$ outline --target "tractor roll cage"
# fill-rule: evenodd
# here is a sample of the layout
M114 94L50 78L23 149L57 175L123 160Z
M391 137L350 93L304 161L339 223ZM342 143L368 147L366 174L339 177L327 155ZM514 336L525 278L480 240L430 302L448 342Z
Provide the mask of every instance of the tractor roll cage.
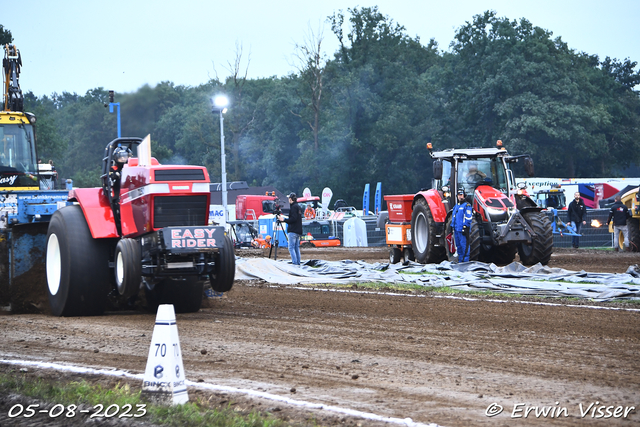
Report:
M114 158L114 153L123 149L132 154L132 149L135 144L136 148L144 139L136 137L123 137L112 140L105 148L105 154L102 161L102 171L101 177L103 193L108 197L114 217L116 228L119 236L122 236L120 209L120 179L122 169L125 163L117 162Z

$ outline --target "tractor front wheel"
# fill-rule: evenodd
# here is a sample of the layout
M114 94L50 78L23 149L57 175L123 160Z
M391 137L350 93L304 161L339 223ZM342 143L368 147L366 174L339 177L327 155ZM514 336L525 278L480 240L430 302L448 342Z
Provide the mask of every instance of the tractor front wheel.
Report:
M80 316L99 315L103 313L110 286L109 258L111 241L107 239L93 239L86 220L80 206L75 205L65 207L56 211L53 215L48 228L45 264L48 294L52 314L56 316Z
M140 244L137 240L128 238L122 238L116 246L114 268L116 284L117 289L120 295L127 298L134 296L139 292L141 280L141 249Z
M553 242L552 225L547 216L541 212L530 212L523 214L524 219L532 228L536 235L532 240L532 244L521 243L518 247L518 251L522 264L527 265L533 265L537 263L547 265L553 251Z
M639 220L636 218L631 218L627 220L628 232L629 244L631 252L640 252L640 233Z
M438 245L436 234L436 224L434 220L430 209L425 199L418 199L413 208L411 223L411 230L412 246L416 261L423 264L428 263L438 263L446 259L445 247Z
M232 288L235 276L235 255L233 245L228 236L225 236L224 246L220 250L217 257L215 265L215 273L210 275L211 288L217 292L227 292Z

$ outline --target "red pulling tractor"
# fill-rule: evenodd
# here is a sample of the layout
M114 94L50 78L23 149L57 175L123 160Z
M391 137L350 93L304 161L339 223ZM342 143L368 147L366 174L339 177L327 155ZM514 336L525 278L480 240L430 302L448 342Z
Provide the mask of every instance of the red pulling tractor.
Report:
M548 264L553 250L552 225L547 216L528 195L524 183L516 186L514 176L508 165L523 160L526 174L533 176L533 161L528 155L510 156L499 140L496 148L451 149L433 152L431 144L426 145L433 160L433 188L413 195L384 196L388 204L389 222L386 226L387 243L390 248L390 263L396 263L402 258L423 263L438 263L446 259L455 260L456 249L451 225L452 209L456 203L457 189L463 188L474 212L468 240L471 261L476 260L504 265L513 261L517 251L523 264L532 265L537 263Z
M209 178L206 168L197 166L177 166L161 165L150 155L148 136L144 141L139 138L117 138L107 145L102 167L102 188L75 189L70 192L68 204L54 213L48 228L46 251L46 272L50 305L53 314L59 316L99 315L103 313L108 294L113 292L123 297L135 297L143 287L150 309L165 303L174 304L176 312L193 312L199 310L203 296L204 281L208 279L214 291L225 292L232 288L235 272L235 258L233 244L222 226L207 226L210 200ZM132 148L138 147L138 158L132 158Z

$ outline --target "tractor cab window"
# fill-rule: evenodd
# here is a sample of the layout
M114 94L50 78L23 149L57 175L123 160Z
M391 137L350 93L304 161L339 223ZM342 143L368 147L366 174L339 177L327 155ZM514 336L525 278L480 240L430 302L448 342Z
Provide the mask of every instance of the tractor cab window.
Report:
M263 200L262 202L263 212L268 213L274 213L275 211L275 201L271 200Z
M473 192L478 185L482 184L489 185L506 193L508 188L508 183L506 174L504 164L500 158L485 158L481 159L472 159L459 163L458 170L458 182L459 186L463 187L468 194Z
M304 212L309 208L313 210L314 212L321 207L320 201L318 200L313 199L313 200L302 201L298 200L298 204L302 212Z
M250 245L253 240L258 236L253 227L246 223L237 223L234 228L238 243L244 243Z
M0 125L0 186L29 186L38 185L37 180L36 158L33 129L30 125Z
M553 209L557 209L559 210L565 208L566 204L565 195L561 193L556 194L548 193L546 194L537 194L536 197L539 206L543 208Z
M453 183L452 178L452 163L449 161L443 161L442 164L443 168L442 179L440 180L435 180L434 183L433 188L438 188L436 189L441 190L442 186L449 186Z

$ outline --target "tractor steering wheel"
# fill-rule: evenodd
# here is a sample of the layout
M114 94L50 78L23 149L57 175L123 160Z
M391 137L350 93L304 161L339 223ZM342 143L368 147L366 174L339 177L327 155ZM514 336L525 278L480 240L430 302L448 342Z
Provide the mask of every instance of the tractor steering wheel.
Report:
M484 178L480 173L476 172L467 177L466 182L469 184L475 184L481 182Z

